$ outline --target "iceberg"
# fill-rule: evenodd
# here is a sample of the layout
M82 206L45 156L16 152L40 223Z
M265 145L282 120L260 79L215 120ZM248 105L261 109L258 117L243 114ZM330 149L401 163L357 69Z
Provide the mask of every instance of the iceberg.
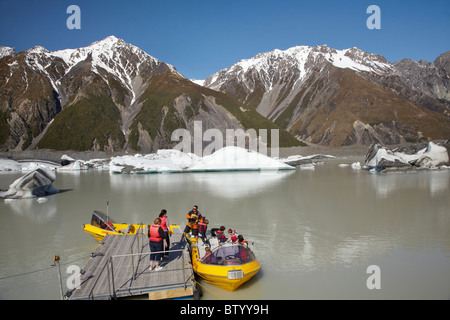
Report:
M182 172L186 170L195 163L199 161L200 158L191 153L184 153L179 150L159 150L155 153L146 155L137 154L132 156L132 155L113 157L110 162L109 167L110 173L151 173L174 172Z
M193 165L190 169L192 171L248 171L271 170L287 170L294 169L293 167L282 162L257 152L238 147L229 146L218 150L213 154L203 157L198 163Z
M22 165L18 162L14 160L8 159L0 158L0 171L21 171L22 169Z
M270 170L293 170L294 168L282 162L259 153L242 148L233 146L220 149L210 155L200 157L191 153L186 153L176 150L160 150L156 153L147 155L121 156L112 158L110 164L110 173L162 173L185 172L203 172L226 171L247 171Z
M355 162L351 164L351 168L355 170L357 170L361 169L361 166L360 162Z
M39 198L54 194L60 192L52 186L54 181L55 181L56 177L54 173L51 169L44 167L39 167L33 171L29 172L23 176L12 183L9 188L7 192L0 192L0 198L13 199L35 198Z
M300 166L304 165L311 164L316 160L330 159L334 159L337 157L330 155L317 154L313 155L307 156L296 155L290 156L287 158L283 158L279 159L279 160L288 165L293 166Z
M89 168L85 161L79 160L74 160L74 161L60 167L56 169L57 172L66 171L73 171L88 170Z
M407 148L401 148L393 150L389 150L378 144L371 145L365 159L364 169L380 171L390 168L426 168L430 169L433 168L444 167L449 164L449 154L447 148L443 146L431 142L424 148L420 149L413 145L409 150L414 150L413 152L409 152Z
M36 170L37 168L44 167L54 171L60 166L50 161L40 160L27 160L17 161L10 159L0 158L0 172L5 171L9 171L28 172Z

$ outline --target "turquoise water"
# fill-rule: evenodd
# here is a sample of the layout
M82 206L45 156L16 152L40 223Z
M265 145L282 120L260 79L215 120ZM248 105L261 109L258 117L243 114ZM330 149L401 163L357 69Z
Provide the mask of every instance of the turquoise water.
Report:
M105 203L109 202L109 214L119 222L150 223L163 208L167 209L170 222L175 224L184 223L186 214L196 203L201 213L211 221L211 227L225 226L234 229L248 240L262 267L259 274L237 291L231 293L203 282L203 299L450 299L450 185L450 171L425 171L405 173L374 174L338 165L363 159L327 160L313 169L266 173L252 172L221 172L177 174L131 175L111 175L107 172L93 171L77 173L58 173L54 186L64 192L48 197L46 203L39 203L34 199L20 200L9 203L0 202L0 299L60 299L60 293L57 269L51 266L54 255L60 255L64 290L68 276L67 266L73 264L83 268L97 245L96 241L82 231L82 224L89 223L92 209L107 211ZM367 281L371 274L366 271L372 264L379 267L378 281L381 289L368 289ZM21 174L0 174L0 189L6 189Z

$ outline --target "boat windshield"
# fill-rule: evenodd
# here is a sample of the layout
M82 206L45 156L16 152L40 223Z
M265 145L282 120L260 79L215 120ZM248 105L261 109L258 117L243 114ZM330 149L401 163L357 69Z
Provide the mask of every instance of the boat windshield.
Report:
M255 257L252 251L248 248L244 246L239 244L240 245L234 245L219 247L209 254L206 254L202 261L203 264L218 265L222 265L226 266L233 265L240 265L254 261Z
M113 230L113 229L111 226L113 225L111 224L116 222L102 212L98 211L94 211L92 215L91 223L92 225L100 228L109 230Z

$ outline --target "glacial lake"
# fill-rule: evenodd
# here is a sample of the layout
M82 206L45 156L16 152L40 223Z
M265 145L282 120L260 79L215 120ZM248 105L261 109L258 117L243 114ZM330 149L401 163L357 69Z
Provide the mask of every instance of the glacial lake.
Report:
M244 235L262 266L261 272L235 292L228 292L201 281L204 287L202 299L252 299L283 300L306 299L450 299L450 170L421 171L404 173L373 174L338 165L344 163L363 162L363 158L327 159L312 170L297 169L293 171L271 172L233 172L133 175L110 175L108 171L66 172L57 173L54 186L64 192L48 197L46 202L40 203L34 199L20 200L8 203L0 200L0 299L60 299L60 293L57 268L51 267L54 255L60 255L64 289L66 292L67 265L76 265L83 268L98 245L97 241L82 230L82 224L89 223L93 209L106 212L109 201L109 215L119 222L150 223L164 207L172 224L186 223L185 214L197 203L200 212L210 220L210 228L223 225ZM5 189L22 174L18 173L0 173L0 189ZM377 266L380 289L368 289L367 282L373 274L367 269L371 266Z

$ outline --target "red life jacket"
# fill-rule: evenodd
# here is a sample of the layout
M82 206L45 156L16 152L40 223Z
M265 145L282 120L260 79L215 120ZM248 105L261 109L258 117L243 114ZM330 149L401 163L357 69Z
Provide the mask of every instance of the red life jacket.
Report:
M233 243L237 241L236 231L234 229L232 233L230 236L231 239Z
M168 228L167 224L166 219L168 217L164 216L160 218L161 220L161 225L160 225L163 230L163 231L167 231L168 229Z
M159 242L163 240L159 232L160 225L152 225L149 230L149 240L155 242Z
M245 248L243 248L241 247L237 255L243 262L245 262L247 258L247 254Z
M205 218L202 216L198 221L198 225L200 226L204 226L208 224L205 223Z
M225 242L226 238L223 231L218 230L216 233L218 240L222 242Z

